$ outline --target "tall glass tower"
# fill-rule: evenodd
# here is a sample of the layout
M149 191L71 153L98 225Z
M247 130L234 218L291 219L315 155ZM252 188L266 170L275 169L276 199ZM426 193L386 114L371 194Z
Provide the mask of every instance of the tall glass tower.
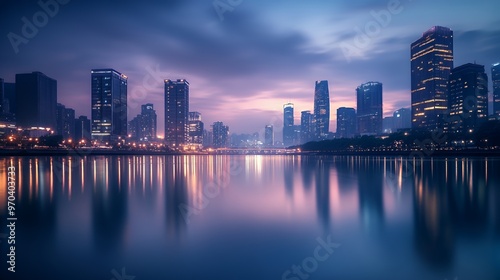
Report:
M412 127L417 129L436 130L442 126L444 116L448 108L447 91L447 83L449 78L450 72L453 67L453 31L445 27L435 26L424 33L423 36L416 41L411 46L411 93L412 115Z
M286 103L283 108L284 112L284 117L283 138L283 143L285 146L289 146L293 145L294 141L294 105L291 103Z
M500 63L497 63L493 65L492 70L493 93L493 115L498 119L500 119Z
M383 104L383 87L381 83L377 82L369 82L359 86L357 89L357 118L358 132L362 135L374 135L382 133Z
M183 79L178 79L175 81L166 79L165 82L165 143L170 147L179 147L188 144L189 132L189 123L188 119L189 115L189 84L187 80Z
M91 100L92 110L91 121L92 139L103 141L115 140L119 137L127 137L127 77L113 69L93 69L91 72Z
M337 109L337 127L336 138L353 138L357 132L356 125L356 112L354 108L341 107Z
M327 138L329 132L330 112L330 103L329 92L328 81L316 81L315 87L314 104L314 112L315 132L315 136L318 140L322 140Z

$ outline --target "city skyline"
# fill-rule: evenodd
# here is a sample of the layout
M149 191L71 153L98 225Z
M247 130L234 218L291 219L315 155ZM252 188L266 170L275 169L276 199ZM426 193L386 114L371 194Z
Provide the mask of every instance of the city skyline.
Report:
M277 22L269 15L278 14L278 19L288 15L279 10L280 1L262 6L262 2L245 2L225 14L222 22L209 2L205 8L202 4L168 2L157 4L157 12L151 13L150 19L134 26L135 20L124 16L134 7L139 14L151 12L151 8L129 2L113 14L115 21L129 28L125 34L120 31L87 34L106 20L99 17L102 13L90 11L91 5L74 1L60 7L59 12L26 44L20 44L16 55L6 35L0 43L0 49L5 63L0 72L6 83L11 83L16 73L40 71L58 81L58 102L76 110L75 115L90 116L88 71L97 67L118 69L129 76L129 120L140 112L140 104L153 103L158 110L158 115L163 116L162 79L185 78L191 82L190 108L203 113L206 124L221 120L229 125L233 133L249 133L262 130L263 125L270 124L279 127L282 103L293 102L297 112L313 109L314 80L326 80L330 81L331 100L330 131L336 131L336 109L340 107L355 107L355 90L358 85L368 80L377 80L384 84L384 116L391 116L396 109L410 106L410 78L409 45L420 37L424 31L435 25L447 26L455 32L455 66L475 61L486 66L486 73L491 74L491 65L500 61L497 39L500 33L496 28L495 3L488 3L480 17L466 17L471 4L464 2L459 9L446 10L447 4L437 3L418 23L407 19L426 8L423 2L400 3L400 12L392 15L389 23L380 27L380 32L369 38L370 42L347 58L341 46L346 42L352 45L358 34L355 28L362 30L370 22L377 22L375 15L387 9L387 2L373 3L367 2L349 7L339 3L323 3L324 9L293 2L289 12L304 11L297 19L297 23L278 23L275 30L264 31L263 26ZM26 8L7 2L5 21L10 24L0 27L4 34L14 33L21 34L23 16L31 19L33 14L41 9L36 3ZM82 21L89 24L80 31L90 39L83 41L78 37L68 39L68 33L74 25L74 16L81 11L98 18L97 23L78 16L80 30ZM176 30L178 19L187 15L196 15L200 18ZM104 48L89 47L89 43L97 39L102 40ZM163 135L163 119L158 119L158 134ZM294 114L295 123L300 123L300 114ZM137 40L129 38L143 38L144 44L137 44ZM164 15L172 15L172 20L165 20ZM309 21L314 13L318 21ZM151 45L162 45L162 51ZM391 67L375 67L381 65L391 64ZM254 118L244 118L251 113ZM323 10L334 11L330 15ZM158 27L167 31L159 32Z

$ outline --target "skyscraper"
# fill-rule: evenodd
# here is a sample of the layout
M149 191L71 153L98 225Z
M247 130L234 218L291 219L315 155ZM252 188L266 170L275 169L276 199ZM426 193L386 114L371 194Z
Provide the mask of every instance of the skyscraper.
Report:
M42 127L56 129L56 115L57 93L57 81L40 72L31 72L33 73L21 74L16 74L16 113L17 125L23 127Z
M189 141L190 145L194 145L199 147L200 149L203 145L203 138L204 124L202 121L202 117L201 113L197 112L189 112Z
M4 118L6 118L11 121L15 120L16 102L16 90L15 83L5 83L4 81L4 99L3 108Z
M91 121L92 139L103 141L115 140L119 137L127 137L127 77L113 69L93 69L91 72L91 102L92 108Z
M383 87L381 83L377 82L369 82L359 86L357 89L357 118L358 132L362 135L375 135L382 132L382 126L383 110L382 106L383 98Z
M311 115L311 111L302 111L301 114L301 135L300 140L301 144L303 144L317 139L315 139L314 130L315 132L314 125L314 117L312 113Z
M493 112L494 116L498 119L500 119L500 63L493 64L492 71L493 93Z
M70 108L66 108L63 104L57 103L56 108L56 123L57 123L55 131L57 135L61 135L65 139L70 139L74 138L75 134L75 110Z
M356 126L356 110L353 108L342 107L337 109L337 129L336 133L338 138L350 138L354 137L357 131Z
M450 72L453 67L453 31L445 27L435 26L425 32L421 38L411 44L411 93L412 115L412 127L418 129L435 130L442 126L442 120L448 108L447 91L447 83L449 78Z
M322 140L327 139L329 131L330 113L330 107L329 90L328 81L316 81L315 87L314 104L314 115L315 131L315 135L317 140Z
M183 79L177 79L176 81L167 79L165 82L165 143L170 147L179 147L188 144L189 128L188 122L189 106L189 84L187 80Z
M141 114L139 114L129 122L129 134L132 139L139 141L151 141L156 139L157 125L157 117L156 112L154 109L154 105L150 103L141 105Z
M294 139L294 105L291 103L286 103L283 108L284 112L284 117L283 138L283 142L285 146L288 146L293 145Z
M75 126L75 141L79 142L80 141L82 140L89 141L91 138L90 130L91 132L90 120L85 116L80 116L79 118L74 120Z
M213 146L216 148L223 148L228 146L229 142L229 127L224 125L223 122L214 122L213 127Z
M264 145L267 147L273 147L274 145L274 135L273 126L271 125L266 125L265 128L265 134Z
M485 66L469 63L455 68L451 72L448 86L449 106L449 114L447 128L450 133L464 134L476 132L480 125L484 122L488 120L488 78L485 72Z

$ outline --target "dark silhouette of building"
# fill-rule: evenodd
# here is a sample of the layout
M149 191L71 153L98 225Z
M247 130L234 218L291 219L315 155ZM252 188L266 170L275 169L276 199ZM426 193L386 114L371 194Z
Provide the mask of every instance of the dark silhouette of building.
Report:
M356 110L353 108L342 107L337 109L337 125L336 138L350 138L354 137L357 131L356 122Z
M91 72L91 82L92 128L92 138L97 140L104 141L114 140L120 137L127 137L127 77L113 69L93 69Z
M223 122L214 122L213 127L213 146L216 148L223 148L228 146L229 140L229 127L224 125Z
M403 108L396 110L393 114L393 132L395 132L398 130L403 129L407 129L411 128L411 109L409 108Z
M273 147L274 145L274 130L272 125L266 125L265 128L265 134L264 145L267 147Z
M13 122L15 121L16 100L15 83L9 83L3 82L3 97L0 101L2 104L2 111L3 111L0 115L0 120L8 121Z
M5 94L4 83L4 79L0 78L0 116L1 118L4 114Z
M316 81L315 87L314 104L314 114L315 132L316 140L322 140L327 139L329 131L330 113L330 103L329 92L328 81Z
M500 63L493 64L492 71L493 93L493 112L494 116L498 119L500 119Z
M157 123L157 116L153 104L148 103L141 106L141 114L138 115L133 119L129 122L129 134L131 138L137 141L151 141L156 139Z
M75 134L75 110L70 108L66 108L63 104L57 103L56 112L56 120L57 124L56 129L56 134L63 136L63 139L70 139L74 138Z
M91 131L90 120L85 116L80 116L79 118L74 120L75 126L75 141L79 141L84 140L86 141L91 140L91 136L90 131Z
M453 67L453 31L445 27L435 26L424 33L423 36L416 41L411 46L411 93L412 115L412 127L417 129L436 130L442 126L442 120L446 113L448 104L447 97L447 83L449 78L450 72Z
M202 121L202 117L201 113L197 112L189 112L189 142L191 145L195 145L201 148L203 145L203 138L204 124Z
M182 79L178 79L175 81L166 79L165 82L165 143L171 147L179 147L188 144L189 128L188 122L189 108L189 84L187 80Z
M33 73L20 74L16 74L16 118L17 126L24 127L40 127L56 129L56 116L57 94L57 81L40 72L31 72Z
M449 116L447 122L447 131L451 133L463 134L476 132L479 127L483 122L488 121L488 79L483 65L469 63L455 68L451 72L448 85L448 98Z
M284 117L283 138L283 142L285 146L289 146L293 145L294 141L294 105L291 103L286 103L283 108L284 112Z
M301 133L300 140L301 144L302 144L315 140L314 133L315 129L314 128L314 117L312 113L311 115L311 111L302 111L301 114Z
M358 132L362 135L376 135L382 133L382 126L383 110L382 106L383 98L383 87L381 83L377 82L369 82L359 86L357 89L357 120Z

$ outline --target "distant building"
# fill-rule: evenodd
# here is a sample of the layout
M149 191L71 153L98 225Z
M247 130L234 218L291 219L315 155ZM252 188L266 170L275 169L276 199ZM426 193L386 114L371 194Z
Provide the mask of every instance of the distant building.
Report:
M476 132L480 125L484 122L488 120L488 79L483 65L469 63L455 68L451 72L448 85L449 105L449 114L447 126L447 130L451 133L463 134Z
M70 108L66 108L63 104L57 103L56 110L56 124L55 134L63 136L63 139L73 139L75 136L75 110Z
M494 64L491 71L492 71L493 92L493 115L498 119L500 119L500 63L495 63L497 64Z
M353 138L357 132L357 128L356 123L357 121L356 110L353 108L342 107L337 109L337 127L336 138Z
M302 111L301 114L301 130L300 143L303 144L311 141L316 140L315 134L314 121L314 115L310 113L312 112L310 111Z
M40 127L56 129L56 116L57 94L57 81L40 72L31 72L33 73L21 74L16 74L16 91L15 95L16 99L15 103L16 105L16 118L17 126L28 128L29 127Z
M1 118L4 114L5 94L4 83L4 79L0 78L0 116Z
M80 116L79 118L74 120L75 125L75 141L82 141L80 140L90 141L91 139L91 132L90 134L91 129L90 120L85 116Z
M357 120L358 132L362 135L376 135L382 133L382 126L383 110L382 106L383 98L383 87L381 83L377 82L369 82L359 86L357 89Z
M283 106L284 113L284 118L283 137L283 142L285 146L290 146L294 144L294 105L292 103L288 103Z
M396 110L393 114L393 132L396 132L401 129L407 129L411 128L411 109L409 108L403 108Z
M137 141L154 141L157 136L157 115L153 104L149 103L147 104L141 105L141 114L138 115L129 122L129 134L131 138Z
M385 134L389 134L395 132L394 123L394 117L384 117L382 122L383 132Z
M202 122L202 118L201 113L197 112L189 112L189 141L190 145L195 145L201 148L203 146L204 128L204 123Z
M447 91L447 85L454 58L453 49L453 31L445 27L435 26L427 31L416 41L411 46L411 94L412 116L412 127L416 129L423 129L431 131L436 130L441 127L448 108Z
M15 83L5 83L4 81L3 86L4 90L3 101L3 112L2 119L6 120L7 121L15 121L16 99L16 90Z
M203 146L205 147L209 147L213 146L213 131L212 131L205 129L203 131Z
M91 103L92 107L91 124L91 131L92 139L103 141L107 141L116 140L120 137L126 137L127 135L127 76L113 69L93 69L91 72Z
M301 125L294 125L293 128L293 145L297 145L301 144Z
M274 130L272 125L266 125L265 128L265 134L264 145L267 147L273 147L274 145Z
M179 147L188 144L189 130L188 120L189 110L189 85L188 81L184 79L170 80L166 79L165 82L165 143L170 147Z
M223 148L228 146L229 142L229 127L224 125L223 122L215 122L213 125L213 146L216 148Z
M316 81L315 87L314 104L314 114L315 132L316 140L324 140L328 138L330 117L330 103L329 92L328 81Z

